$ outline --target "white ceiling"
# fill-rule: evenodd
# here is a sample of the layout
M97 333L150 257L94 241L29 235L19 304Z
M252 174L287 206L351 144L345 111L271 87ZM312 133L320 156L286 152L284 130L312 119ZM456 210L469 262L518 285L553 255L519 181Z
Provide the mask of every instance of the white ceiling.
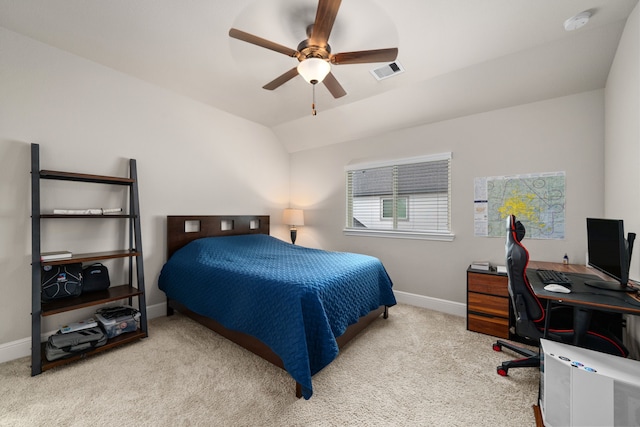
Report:
M290 152L355 139L392 130L604 87L625 20L639 0L343 0L329 41L334 53L392 47L399 47L398 60L407 71L379 82L368 71L385 64L334 65L333 72L348 94L335 100L321 84L316 89L317 116L311 117L312 87L298 76L272 92L261 87L297 64L296 59L228 37L231 26L294 49L305 37L305 27L314 21L316 0L0 0L0 26L272 128ZM588 25L578 30L566 33L562 22L585 9L594 13Z

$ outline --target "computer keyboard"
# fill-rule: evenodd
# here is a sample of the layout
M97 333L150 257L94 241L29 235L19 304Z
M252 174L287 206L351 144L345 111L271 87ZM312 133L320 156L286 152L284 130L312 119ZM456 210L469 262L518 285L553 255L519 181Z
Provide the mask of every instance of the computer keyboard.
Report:
M564 285L571 285L572 281L562 272L551 270L538 269L536 272L541 281L546 285L552 283Z

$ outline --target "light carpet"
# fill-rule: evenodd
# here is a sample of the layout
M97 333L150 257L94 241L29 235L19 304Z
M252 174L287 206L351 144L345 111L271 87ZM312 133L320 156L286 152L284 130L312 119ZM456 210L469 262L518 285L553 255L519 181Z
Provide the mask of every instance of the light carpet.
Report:
M30 358L24 358L0 364L0 426L372 426L536 426L532 407L537 401L539 374L536 369L513 369L506 378L497 375L495 368L500 362L515 357L509 352L498 353L492 350L493 337L467 331L464 318L406 305L391 307L389 318L377 320L343 349L337 359L313 378L314 396L309 400L295 398L295 382L283 371L180 314L149 321L149 338L72 364L50 370L34 377L30 376Z

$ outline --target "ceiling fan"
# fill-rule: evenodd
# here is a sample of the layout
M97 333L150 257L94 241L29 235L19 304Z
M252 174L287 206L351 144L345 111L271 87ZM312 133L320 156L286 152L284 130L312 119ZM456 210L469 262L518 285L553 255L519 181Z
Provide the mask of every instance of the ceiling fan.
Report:
M278 52L298 59L299 64L262 87L266 90L273 90L300 74L305 80L313 85L322 82L333 96L337 98L344 96L346 92L331 72L331 65L384 62L395 61L399 49L393 48L347 52L332 54L328 40L342 0L319 0L314 23L307 27L307 38L298 45L296 50L231 27L229 33L230 37Z

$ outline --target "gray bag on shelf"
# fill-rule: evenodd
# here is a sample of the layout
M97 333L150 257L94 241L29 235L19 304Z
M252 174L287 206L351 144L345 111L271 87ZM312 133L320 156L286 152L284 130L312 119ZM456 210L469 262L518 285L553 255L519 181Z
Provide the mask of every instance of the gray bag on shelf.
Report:
M94 327L64 334L59 332L48 337L48 341L45 347L45 355L48 361L52 361L88 351L94 348L104 345L107 341L107 337L104 333L101 328L96 326Z

